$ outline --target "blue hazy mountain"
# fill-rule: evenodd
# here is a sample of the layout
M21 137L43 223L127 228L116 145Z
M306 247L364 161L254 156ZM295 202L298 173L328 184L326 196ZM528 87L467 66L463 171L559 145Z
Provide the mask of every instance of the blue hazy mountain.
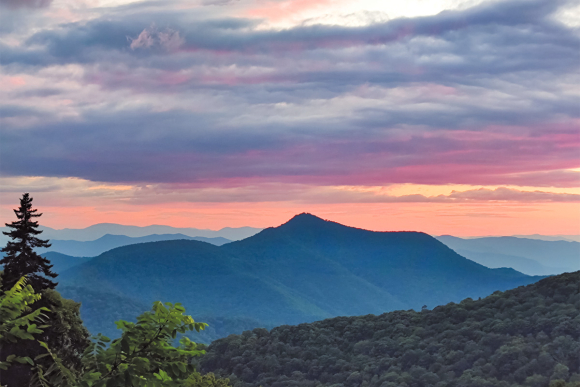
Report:
M497 290L504 290L535 282L542 277L531 277L510 269L490 269L463 257L429 235L417 232L374 232L345 226L302 213L279 227L266 229L252 237L220 246L193 240L180 240L145 243L119 247L63 272L59 278L60 286L82 287L91 291L107 291L148 305L155 300L181 302L193 316L243 318L256 320L264 326L305 322L343 315L375 314L398 309L419 309L425 304L430 307L470 297L475 298L486 296ZM111 316L86 310L84 315L112 322Z
M40 254L44 257L50 260L50 261L53 266L51 270L59 274L73 267L89 261L92 258L88 257L80 257L72 256L55 252L47 252ZM3 253L0 253L0 256L3 256ZM0 264L0 269L2 266Z
M46 239L89 241L97 239L107 234L119 235L123 235L131 237L142 237L155 234L181 234L193 237L204 237L208 238L221 237L231 240L239 240L254 235L262 229L249 227L242 227L236 228L226 227L216 231L207 229L185 228L179 228L162 225L143 226L145 227L123 225L111 223L100 223L81 229L53 229L49 227L38 227L44 231L42 237Z
M80 257L72 256L56 252L47 252L40 255L50 260L53 265L51 270L57 273L61 273L66 270L73 267L81 264L91 259L92 258Z
M141 243L180 239L204 241L216 245L222 245L231 241L225 238L219 237L208 238L204 237L192 237L182 234L155 234L142 237L130 237L123 235L114 235L108 234L93 241L57 240L50 240L51 247L44 249L36 249L40 254L46 251L57 252L68 255L80 257L94 257L114 248L122 246Z
M548 235L534 234L530 234L528 235L512 235L512 237L531 239L535 239L549 241L571 241L580 242L580 235Z
M445 235L436 238L465 257L490 268L509 267L526 274L535 275L549 275L580 270L580 243L573 241L548 241L515 237L491 237L466 239Z

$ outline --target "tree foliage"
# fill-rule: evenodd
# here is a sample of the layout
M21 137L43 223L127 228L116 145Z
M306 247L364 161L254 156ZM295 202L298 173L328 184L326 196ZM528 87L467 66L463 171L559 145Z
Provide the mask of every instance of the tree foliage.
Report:
M5 371L20 365L28 365L32 367L33 375L30 386L53 387L107 387L111 386L184 387L228 387L228 379L217 378L212 374L200 375L191 359L205 353L203 346L199 346L183 335L189 331L202 331L207 324L194 321L192 317L184 314L185 309L179 304L155 302L150 312L146 312L139 316L135 324L120 320L116 323L122 334L120 338L112 341L106 337L99 334L83 353L81 370L70 368L50 346L37 338L48 325L38 325L39 321L46 320L49 309L42 307L32 311L31 306L42 298L23 277L10 289L0 294L0 352L5 351L5 344L20 345L29 342L36 342L44 351L33 359L29 356L20 356L9 353L0 362L0 376ZM11 380L0 380L0 385L20 386L25 384ZM172 344L181 335L178 347Z
M81 373L77 375L64 365L58 355L50 351L50 347L43 343L46 353L36 359L50 357L53 361L49 367L37 366L34 381L37 385L45 387L103 387L107 386L162 387L226 387L229 380L217 378L212 374L202 375L197 372L191 359L206 352L183 334L189 331L199 331L204 329L207 324L194 321L192 317L184 314L185 309L179 304L155 302L151 311L144 313L137 318L137 322L117 321L116 326L122 331L121 338L113 340L99 334L83 353ZM173 345L180 335L179 345Z
M503 292L497 292L482 300L466 299L457 304L453 303L430 310L414 311L397 311L377 316L341 317L295 326L281 326L270 331L258 329L215 341L208 347L208 354L201 359L201 369L229 377L235 387L264 386L281 387L285 386L408 387L436 386L463 387L517 387L580 386L580 271L545 279L535 284Z
M22 277L11 288L3 293L0 298L0 353L5 348L6 344L13 344L27 340L35 340L33 334L40 333L47 325L42 325L38 326L37 323L47 316L43 312L48 312L48 308L39 308L33 311L30 306L41 299L41 295L35 293L31 285L27 283L26 277ZM19 356L15 354L7 354L0 363L0 375L16 363L34 365L33 360L27 356Z
M32 198L25 192L20 200L20 207L13 210L18 220L11 223L6 223L6 226L12 230L2 233L13 239L0 251L6 254L4 258L0 260L0 264L4 265L3 286L4 290L10 289L22 276L26 276L29 283L37 292L47 289L54 289L57 284L48 278L56 278L57 274L51 271L52 266L48 260L35 252L33 248L43 247L45 248L50 247L48 240L43 240L35 237L43 232L38 229L38 222L33 219L39 217L43 214L37 213L37 209L32 209Z
M123 321L116 322L117 326L122 332L121 338L113 341L109 347L104 346L110 340L103 336L98 336L96 341L87 348L83 361L85 366L85 380L94 378L116 384L120 384L130 381L134 386L157 385L178 386L180 382L188 378L195 370L194 366L188 363L189 358L201 355L205 352L197 348L197 344L193 342L184 336L180 339L178 348L173 346L172 342L177 336L191 330L201 331L207 324L195 322L190 316L184 314L185 310L180 304L176 304L155 302L151 312L147 312L138 317L136 324Z

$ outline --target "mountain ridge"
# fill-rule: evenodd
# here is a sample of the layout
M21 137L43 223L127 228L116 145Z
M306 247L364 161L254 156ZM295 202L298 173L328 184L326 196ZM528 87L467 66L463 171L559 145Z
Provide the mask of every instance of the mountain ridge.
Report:
M308 322L340 315L378 314L395 309L419 309L424 305L433 306L467 297L478 297L536 281L541 277L531 277L509 269L490 269L466 259L427 234L418 232L378 232L349 227L307 214L302 214L277 227L268 228L248 238L219 246L192 240L160 241L117 247L60 274L60 286L79 286L96 291L103 289L133 298L144 304L157 300L180 302L195 315L210 315L254 319L268 326L283 324Z
M443 235L436 238L454 250L461 253L466 257L486 266L491 267L512 267L529 275L549 275L580 270L580 243L573 241L547 241L514 237L492 237L465 239L447 235Z
M37 249L39 253L50 252L56 252L67 255L81 257L94 257L114 248L127 245L159 241L180 239L204 241L216 245L223 245L232 241L222 237L214 237L210 238L202 237L192 237L182 234L153 234L141 237L130 237L123 235L106 234L96 240L90 241L60 240L51 240L51 247L42 249Z
M57 240L72 240L85 242L95 240L107 234L119 235L123 235L136 238L154 234L173 234L180 233L192 237L203 237L207 238L222 237L231 240L239 240L255 234L262 229L245 226L236 228L230 227L224 227L219 230L215 230L191 228L181 228L163 225L137 226L112 223L99 223L84 228L76 229L72 228L56 229L42 225L38 228L43 231L42 237L46 239ZM5 243L6 237L0 233L0 243ZM7 231L7 227L0 227L0 231Z

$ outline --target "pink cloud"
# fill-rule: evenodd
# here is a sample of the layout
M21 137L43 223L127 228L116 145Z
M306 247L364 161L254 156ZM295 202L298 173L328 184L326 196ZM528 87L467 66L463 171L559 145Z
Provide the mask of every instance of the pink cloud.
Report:
M167 29L163 31L158 31L156 27L153 26L143 30L136 39L128 37L128 39L131 43L129 47L133 50L143 48L150 48L157 46L169 51L177 51L185 42L184 38L180 36L179 32L171 29Z
M131 42L130 46L133 50L137 48L148 48L154 45L154 39L151 35L147 29L144 29L136 39L132 39Z
M185 38L181 37L178 31L168 29L168 30L158 33L159 44L163 47L170 51L174 51L178 49L185 43Z
M284 1L269 1L257 8L250 9L246 11L246 16L253 17L265 18L272 21L280 21L287 18L310 10L327 6L333 2L333 0L288 0Z
M24 78L19 76L8 76L6 79L6 80L10 85L15 86L22 86L26 84L26 82Z
M512 201L532 203L545 202L580 202L580 195L576 194L547 192L543 191L523 191L504 187L500 187L494 190L482 188L460 192L454 191L449 195L443 197L452 201L480 201L484 202L495 201Z

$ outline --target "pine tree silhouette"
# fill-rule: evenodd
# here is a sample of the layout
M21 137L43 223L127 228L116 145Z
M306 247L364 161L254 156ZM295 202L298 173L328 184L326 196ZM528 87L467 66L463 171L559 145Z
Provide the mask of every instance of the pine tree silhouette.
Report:
M4 265L2 279L2 289L6 290L11 288L22 276L26 275L30 284L35 290L38 293L46 289L53 289L58 285L47 277L56 278L57 274L51 271L52 266L50 261L36 253L33 249L37 247L42 247L46 248L51 246L48 240L43 240L35 237L43 232L38 229L38 222L33 220L33 218L41 217L42 213L36 213L38 209L32 209L32 199L28 193L24 193L20 201L20 207L14 211L18 220L11 223L5 225L13 230L2 233L13 239L0 251L6 253L4 258L0 260L0 264Z

